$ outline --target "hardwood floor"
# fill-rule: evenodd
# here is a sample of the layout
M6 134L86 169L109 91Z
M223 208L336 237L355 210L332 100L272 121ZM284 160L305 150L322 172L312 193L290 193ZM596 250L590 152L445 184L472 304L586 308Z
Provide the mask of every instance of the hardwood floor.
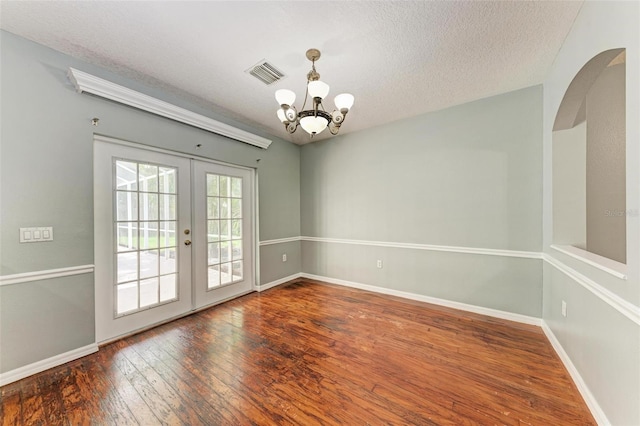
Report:
M397 298L304 280L299 281L261 293L255 293L102 347L97 353L1 388L1 415L3 425L69 424L272 425L326 425L407 424L418 425L469 424L532 425L596 425L563 365L539 328Z

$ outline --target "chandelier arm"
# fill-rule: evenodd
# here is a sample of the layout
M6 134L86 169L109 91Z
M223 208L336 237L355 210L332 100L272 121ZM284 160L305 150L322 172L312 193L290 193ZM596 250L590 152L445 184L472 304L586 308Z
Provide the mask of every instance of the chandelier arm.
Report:
M303 104L301 110L304 110L308 97L308 90L306 86L305 87L305 96ZM307 83L308 85L308 81L307 79Z
M285 129L286 129L288 133L292 134L297 130L299 123L299 122L297 119L296 122L292 122L285 124Z

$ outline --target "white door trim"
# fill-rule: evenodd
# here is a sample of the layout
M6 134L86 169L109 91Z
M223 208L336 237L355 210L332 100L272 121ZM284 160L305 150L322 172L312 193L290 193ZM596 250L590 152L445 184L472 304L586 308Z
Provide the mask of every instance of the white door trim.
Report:
M193 160L225 167L229 167L249 172L249 182L251 190L251 217L250 217L252 232L251 240L247 249L251 251L252 256L251 263L246 269L252 271L252 277L249 290L236 296L239 296L248 292L256 291L259 276L258 217L258 169L215 160L191 154L183 153L119 139L102 135L94 134L94 149L98 143L113 145L166 155L190 161L188 177L190 181L190 187L188 192L190 209L190 222L189 227L193 230ZM112 341L116 339L167 321L164 320L122 333L122 335L106 337L100 335L98 328L98 308L99 298L97 290L98 275L101 271L100 267L96 267L96 302L95 314L96 328L96 341L100 343ZM189 269L191 284L189 295L185 295L188 299L189 304L188 308L171 316L168 320L174 319L189 314L195 310L200 310L209 306L202 306L196 309L194 286L195 274L193 257ZM97 260L100 250L97 243L100 239L97 227L101 207L96 204L97 195L94 191L94 251L95 262L97 266ZM94 179L97 168L97 158L94 150ZM211 304L211 305L227 301L227 298ZM109 242L112 238L109 233Z

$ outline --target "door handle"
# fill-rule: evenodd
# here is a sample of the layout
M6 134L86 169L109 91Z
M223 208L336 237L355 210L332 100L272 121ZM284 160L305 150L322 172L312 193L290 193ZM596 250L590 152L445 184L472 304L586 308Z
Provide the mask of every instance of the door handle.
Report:
M191 241L187 239L187 240L184 241L184 244L187 246L191 245L192 242Z

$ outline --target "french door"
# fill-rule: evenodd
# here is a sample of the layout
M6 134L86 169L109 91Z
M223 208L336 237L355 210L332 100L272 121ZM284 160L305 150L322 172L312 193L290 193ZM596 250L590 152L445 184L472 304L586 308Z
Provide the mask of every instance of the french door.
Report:
M199 161L193 161L194 204L194 234L200 237L195 241L194 252L195 280L197 284L194 288L194 307L198 308L232 298L253 290L253 246L251 237L253 224L252 191L252 171L233 167Z
M253 170L190 159L173 153L142 149L130 144L115 143L107 138L96 137L94 144L94 226L96 342L104 342L182 315L192 310L233 298L252 290L254 285Z

